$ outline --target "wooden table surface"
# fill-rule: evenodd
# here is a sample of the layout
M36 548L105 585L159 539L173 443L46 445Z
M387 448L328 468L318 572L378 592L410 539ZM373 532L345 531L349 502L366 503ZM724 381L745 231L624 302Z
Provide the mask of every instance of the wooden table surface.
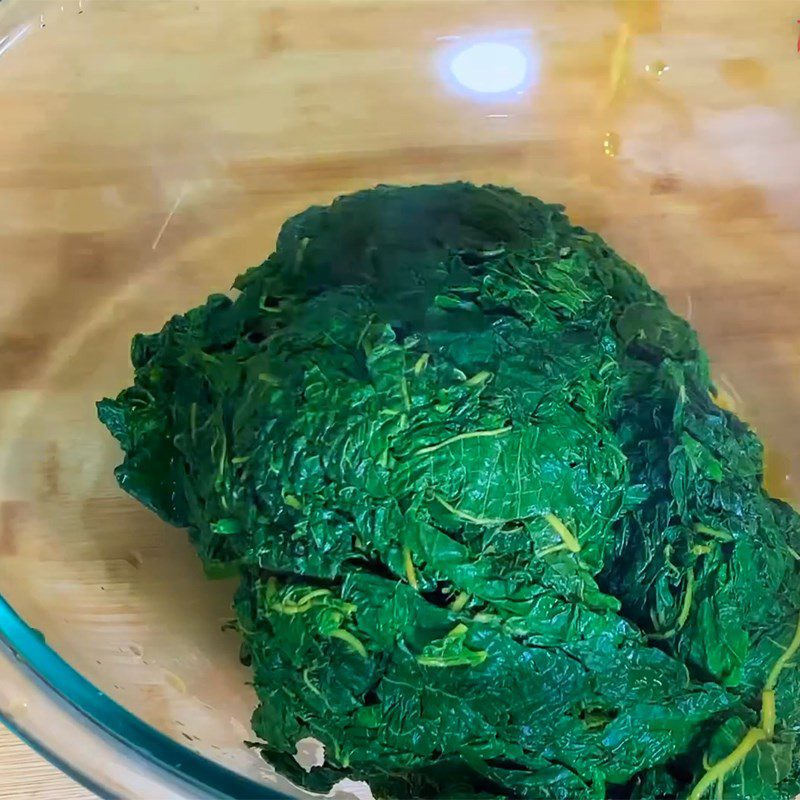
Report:
M33 751L6 728L0 724L0 797L4 800L94 800L95 795L77 784Z
M0 593L95 685L175 741L260 779L264 764L243 746L254 701L233 635L219 629L230 613L231 585L207 584L182 533L169 529L119 491L111 473L121 454L95 418L94 401L127 385L129 339L230 285L235 273L269 255L281 220L309 205L379 182L435 182L459 178L510 185L566 206L573 220L599 232L646 275L698 329L723 390L769 443L769 486L783 496L796 499L800 462L800 191L800 64L797 2L722 0L348 0L62 0L40 6L32 0L0 1L0 134ZM501 41L524 55L528 73L518 89L489 97L454 84L453 58L472 42ZM9 780L38 792L53 773L0 733L0 796L10 796Z

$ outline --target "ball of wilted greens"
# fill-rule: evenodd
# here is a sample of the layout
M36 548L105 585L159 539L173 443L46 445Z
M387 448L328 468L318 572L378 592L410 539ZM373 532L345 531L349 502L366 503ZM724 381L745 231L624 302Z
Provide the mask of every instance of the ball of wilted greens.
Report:
M242 576L235 611L259 701L252 724L269 760L304 786L324 791L342 777L365 779L379 796L579 798L700 796L722 784L726 797L792 798L800 789L794 746L800 682L791 665L800 597L797 514L762 489L762 445L744 423L715 404L706 361L692 329L599 237L569 223L560 208L503 188L456 183L441 186L377 187L308 210L285 223L272 256L236 279L236 300L220 295L133 342L134 386L99 404L100 417L126 450L116 476L125 490L189 534L209 572L232 569ZM297 741L310 736L324 743L326 764L305 773L293 759Z

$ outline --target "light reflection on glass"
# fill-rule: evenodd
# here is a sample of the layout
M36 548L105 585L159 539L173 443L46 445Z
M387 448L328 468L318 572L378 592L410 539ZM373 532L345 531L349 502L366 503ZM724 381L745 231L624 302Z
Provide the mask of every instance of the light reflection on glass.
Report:
M31 24L25 24L27 25L20 26L5 37L0 38L0 56L1 56L10 50L13 46L21 41L31 30Z
M531 66L528 55L519 47L508 43L484 41L473 43L456 51L449 63L449 70L452 76L461 87L482 95L494 95L508 93L523 87L528 80Z

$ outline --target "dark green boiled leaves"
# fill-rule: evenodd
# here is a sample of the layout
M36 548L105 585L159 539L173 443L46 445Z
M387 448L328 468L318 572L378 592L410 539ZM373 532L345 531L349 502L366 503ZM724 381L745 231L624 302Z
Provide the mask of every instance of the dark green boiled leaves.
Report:
M210 575L235 570L242 578L234 603L244 659L252 666L258 703L252 723L267 758L296 782L322 792L343 777L367 780L378 797L658 798L724 792L725 797L793 798L800 784L794 737L800 724L800 680L790 657L800 601L800 517L764 492L761 442L745 424L715 404L707 361L690 326L597 236L570 224L560 208L503 188L456 183L441 186L379 187L310 209L285 223L272 256L237 278L235 300L219 294L133 343L134 386L99 404L99 416L126 451L116 476L125 490L190 536ZM325 746L325 764L306 773L293 758L297 741L312 736Z

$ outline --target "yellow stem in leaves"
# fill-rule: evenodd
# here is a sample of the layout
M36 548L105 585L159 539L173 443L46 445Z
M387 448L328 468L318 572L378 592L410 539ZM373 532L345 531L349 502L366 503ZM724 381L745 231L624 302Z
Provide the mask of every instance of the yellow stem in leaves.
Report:
M775 692L772 690L765 689L762 693L761 726L765 733L770 740L774 735L776 719Z
M474 386L482 384L492 377L492 373L484 370L477 373L466 381L464 385L470 386Z
M330 633L331 638L336 638L342 641L357 653L365 659L368 655L366 649L362 642L353 634L346 630L340 628L335 630Z
M403 558L406 577L409 583L415 590L419 588L419 583L416 574L415 568L413 563L411 551L408 547L403 547Z
M699 800L705 792L718 780L721 784L727 775L740 764L752 749L761 741L771 739L774 734L776 719L775 694L774 690L781 672L800 648L800 617L798 621L794 635L788 646L775 662L767 678L762 694L762 705L760 727L750 729L737 747L726 757L707 770L689 795L688 800Z
M687 800L699 800L702 796L715 782L724 780L725 776L738 766L755 746L768 736L762 728L751 728L736 748L727 756L712 766L697 783L689 795Z
M690 614L693 597L694 579L694 573L691 569L687 576L687 581L681 611L677 620L676 628L676 632L680 630L684 626L688 619Z
M469 597L466 592L460 592L455 598L450 606L450 610L456 613L460 612L467 604Z
M574 553L580 552L581 546L578 540L569 530L560 519L551 513L546 513L544 518L560 537L568 550Z
M488 526L506 524L512 520L500 518L491 518L477 517L460 510L438 495L435 495L435 499L451 514L474 524Z
M408 386L407 380L404 371L401 377L401 393L403 401L404 406L406 410L410 410L411 406L411 401Z
M567 550L567 545L563 543L556 545L551 545L540 550L535 553L536 557L543 557L550 554Z
M779 675L789 661L795 654L800 646L800 618L798 618L797 626L793 637L790 643L786 649L777 660L769 674L765 686L765 690L772 690L775 688Z
M695 531L699 533L714 537L722 541L729 542L733 541L733 536L728 532L711 528L701 523L697 523L694 527Z
M663 633L658 633L648 634L648 638L654 640L666 640L676 635L682 628L688 620L690 614L693 597L694 581L694 572L690 571L687 576L686 588L681 606L681 610L674 626Z
M511 431L511 426L505 426L505 427L487 430L481 430L463 433L449 437L441 442L421 448L414 453L416 456L429 454L454 443L458 441L474 438L499 436Z

